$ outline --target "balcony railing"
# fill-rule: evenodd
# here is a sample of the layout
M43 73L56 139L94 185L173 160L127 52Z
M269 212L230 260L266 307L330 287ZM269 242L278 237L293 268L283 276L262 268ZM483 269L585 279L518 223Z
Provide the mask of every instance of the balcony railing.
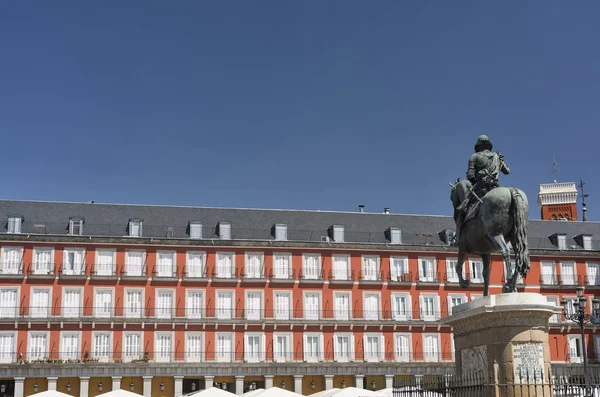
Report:
M241 274L242 276L242 280L266 280L264 268L263 267L256 269L257 268L248 267L244 267Z
M310 283L320 283L324 282L325 278L325 274L323 269L316 270L310 269L301 269L300 274L300 280L301 282Z
M35 264L29 264L27 267L27 271L28 277L37 277L39 278L50 277L54 278L55 274L55 264L53 263L43 265Z
M91 276L97 278L114 278L118 277L118 273L115 264L108 265L102 264L93 264L91 268L92 268L91 272Z
M153 272L152 271L153 278L162 279L177 279L178 277L177 269L173 266L174 267L167 267L155 266Z
M147 264L142 265L126 264L121 266L120 274L122 278L127 279L144 279L148 278L147 271Z
M296 270L294 269L293 268L290 272L289 270L286 272L281 270L271 269L269 273L269 278L272 283L294 281L296 278Z
M86 265L84 264L78 264L73 268L69 267L71 266L66 266L62 263L59 269L59 276L62 277L86 277Z
M434 283L440 283L440 273L425 273L421 274L418 274L416 279L417 283L423 284Z
M207 275L206 268L193 268L189 269L187 266L183 272L182 270L182 277L185 279L191 280L196 279L208 279Z
M354 272L355 271L350 271L347 269L338 269L334 270L329 271L329 278L330 282L335 283L354 282L355 277Z
M587 288L600 288L600 276L592 276L586 275L584 281Z
M212 274L213 281L223 280L224 281L237 281L239 278L240 272L237 268L227 267L215 267Z
M384 276L384 272L382 271L369 271L361 270L359 278L360 283L382 283L385 281Z
M10 261L0 261L0 276L7 277L24 277L23 270L23 263L17 263Z
M540 277L540 286L558 287L559 285L559 280L556 274L542 274Z
M582 285L580 276L576 275L560 275L559 279L560 281L560 286L564 288L565 287L576 287Z
M412 272L407 272L400 275L393 274L390 272L388 272L389 281L392 283L407 284L411 284L413 281L413 276Z

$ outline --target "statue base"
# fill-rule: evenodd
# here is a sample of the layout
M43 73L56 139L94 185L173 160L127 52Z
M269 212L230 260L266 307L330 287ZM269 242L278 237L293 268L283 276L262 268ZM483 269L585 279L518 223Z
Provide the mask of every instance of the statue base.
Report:
M453 308L453 314L444 320L444 324L452 326L454 335L456 375L460 381L475 385L479 383L489 385L481 395L487 397L517 397L531 395L532 391L531 387L540 388L538 395L552 395L549 385L550 365L551 361L548 340L549 317L560 311L559 307L549 304L543 295L535 293L508 293L485 297ZM525 386L529 384L541 384L538 386Z

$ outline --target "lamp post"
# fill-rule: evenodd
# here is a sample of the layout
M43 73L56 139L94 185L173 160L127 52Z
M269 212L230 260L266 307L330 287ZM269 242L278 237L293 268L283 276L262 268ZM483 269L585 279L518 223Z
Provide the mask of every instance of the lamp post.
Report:
M577 298L572 304L573 310L570 309L568 300L564 299L561 302L565 319L574 322L579 325L581 336L581 341L584 369L584 379L586 386L588 377L587 364L587 351L585 341L585 325L593 322L593 320L597 318L600 311L600 300L596 299L592 299L592 309L591 314L584 313L588 302L583 295L584 288L580 286L576 288Z

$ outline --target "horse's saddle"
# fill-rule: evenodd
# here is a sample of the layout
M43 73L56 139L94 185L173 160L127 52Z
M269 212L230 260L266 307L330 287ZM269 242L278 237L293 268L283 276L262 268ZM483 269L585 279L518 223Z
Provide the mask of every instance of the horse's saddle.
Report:
M463 223L465 223L476 216L480 206L480 204L479 200L475 200L468 208L466 212L465 217Z

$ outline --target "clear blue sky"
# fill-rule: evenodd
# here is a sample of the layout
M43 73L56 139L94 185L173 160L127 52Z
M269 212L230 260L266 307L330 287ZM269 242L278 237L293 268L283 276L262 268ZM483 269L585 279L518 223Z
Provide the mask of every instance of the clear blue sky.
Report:
M559 1L150 1L19 1L0 4L0 116L2 180L0 198L18 199L335 210L355 210L360 203L376 213L389 206L395 213L452 214L448 182L463 176L477 136L486 132L508 163L513 174L501 177L501 184L521 187L529 197L531 219L538 219L537 192L539 183L551 182L553 154L559 162L559 181L587 181L589 220L600 220L600 185L596 152L600 149L600 3L596 1L565 2Z

